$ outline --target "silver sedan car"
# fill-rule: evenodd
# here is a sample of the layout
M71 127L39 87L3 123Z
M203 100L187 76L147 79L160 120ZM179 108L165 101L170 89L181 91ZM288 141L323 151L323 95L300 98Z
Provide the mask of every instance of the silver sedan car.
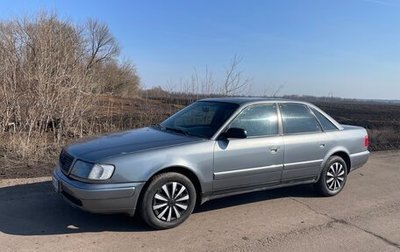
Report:
M200 100L179 111L158 125L116 133L82 141L63 148L59 158L59 163L53 174L53 184L56 190L69 203L84 210L96 213L126 213L132 216L137 210L147 224L157 229L163 229L175 227L187 219L197 204L201 204L211 199L237 194L267 189L310 183L314 183L316 188L322 195L331 196L338 194L346 184L348 173L366 163L369 156L367 131L360 127L340 124L314 105L308 103L288 100L256 98L215 98Z

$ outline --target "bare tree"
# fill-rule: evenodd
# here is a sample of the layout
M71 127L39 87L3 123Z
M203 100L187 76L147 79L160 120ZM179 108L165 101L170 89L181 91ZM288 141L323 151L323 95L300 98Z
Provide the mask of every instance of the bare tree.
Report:
M197 89L198 93L203 94L210 94L214 92L215 92L215 82L213 73L209 70L208 66L206 64L203 74L199 74L199 73L195 67L194 72L192 75L192 80L196 82Z
M243 71L239 68L241 63L243 59L242 57L238 57L236 53L232 59L230 64L226 70L224 80L222 86L222 94L226 96L230 96L240 94L244 92L249 87L251 79L250 78L243 75Z
M29 160L33 160L41 158L50 146L57 146L67 138L78 137L103 130L102 124L96 124L98 120L96 107L100 104L98 95L100 91L132 96L136 94L140 79L137 74L134 65L128 62L118 63L116 57L119 51L118 45L106 25L90 20L86 26L78 26L64 20L59 19L56 14L41 13L33 18L22 18L9 21L0 21L0 135L0 149L6 148L12 153Z
M86 44L86 48L88 51L89 56L86 68L89 70L96 64L100 62L103 62L116 56L119 54L120 50L119 46L117 42L110 32L108 26L97 21L99 20L89 19L86 25L87 39Z
M222 83L219 87L216 83L213 72L210 71L207 64L203 71L199 71L196 67L189 79L181 78L179 80L179 90L174 89L176 86L171 84L171 81L168 82L168 89L169 93L178 92L182 96L187 95L187 99L189 96L189 102L193 99L198 99L202 95L221 94L225 96L229 96L243 94L251 94L251 78L245 76L243 70L240 69L240 65L243 59L235 54L224 74Z
M283 89L285 85L283 84L281 84L274 92L272 96L273 97L277 97L278 93Z
M93 76L94 80L97 85L99 92L104 93L115 95L123 97L134 97L138 92L140 81L140 79L137 73L134 65L128 61L120 63L115 60L109 60L103 63L99 63L93 67Z

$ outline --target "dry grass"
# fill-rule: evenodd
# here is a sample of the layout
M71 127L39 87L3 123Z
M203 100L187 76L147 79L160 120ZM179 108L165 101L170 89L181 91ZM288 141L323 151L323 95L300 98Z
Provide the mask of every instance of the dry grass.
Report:
M128 123L121 115L118 119L112 102L102 110L99 109L99 102L98 95L105 92L110 93L120 93L133 95L138 91L139 79L132 64L118 62L119 47L116 41L108 29L107 25L91 20L82 25L76 25L60 19L54 14L39 13L35 18L18 18L8 21L0 21L0 161L2 162L0 174L7 175L4 169L21 166L28 167L34 164L52 162L59 147L76 138L122 129L134 124L133 120Z
M138 128L158 123L182 107L182 105L164 104L157 101L138 98L131 99L106 96L103 95L96 98L98 106L88 113L88 115L95 115L85 119L86 124L81 127L84 129L80 134L66 134L61 137L61 141L54 141L53 132L50 130L41 134L34 132L28 137L26 132L15 132L12 130L6 132L0 133L0 178L47 176L51 173L51 169L57 160L57 157L62 147L77 140L78 139L128 129Z

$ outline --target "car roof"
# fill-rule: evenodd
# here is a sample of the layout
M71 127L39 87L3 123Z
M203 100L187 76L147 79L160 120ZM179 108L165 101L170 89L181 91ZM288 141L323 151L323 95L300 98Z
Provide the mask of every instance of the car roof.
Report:
M220 102L230 103L237 104L241 107L246 107L244 106L265 102L272 103L276 102L277 103L281 102L282 103L294 103L303 104L311 107L316 109L320 112L332 122L338 129L342 130L343 128L344 127L340 124L329 115L311 103L302 101L288 99L278 98L273 98L253 97L222 97L218 98L208 98L199 100L199 101Z
M283 102L281 101L288 102L295 102L304 103L304 102L286 99L278 98L271 98L253 97L222 97L218 98L210 98L202 99L199 101L219 102L233 103L236 104L241 105L254 103L263 102Z

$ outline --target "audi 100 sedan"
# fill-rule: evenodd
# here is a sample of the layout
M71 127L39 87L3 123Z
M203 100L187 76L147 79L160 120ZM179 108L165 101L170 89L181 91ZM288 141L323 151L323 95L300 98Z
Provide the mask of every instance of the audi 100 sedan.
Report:
M332 196L340 193L346 184L348 173L360 167L367 162L369 156L367 132L364 128L340 124L314 105L308 103L288 100L253 98L215 98L200 100L179 111L158 125L111 134L73 144L63 149L59 158L59 163L53 173L53 184L56 190L67 201L73 205L87 211L97 213L126 213L133 216L137 210L147 224L156 229L165 229L175 227L187 219L197 204L201 204L211 199L237 194L267 189L310 183L314 183L317 190L324 196Z

